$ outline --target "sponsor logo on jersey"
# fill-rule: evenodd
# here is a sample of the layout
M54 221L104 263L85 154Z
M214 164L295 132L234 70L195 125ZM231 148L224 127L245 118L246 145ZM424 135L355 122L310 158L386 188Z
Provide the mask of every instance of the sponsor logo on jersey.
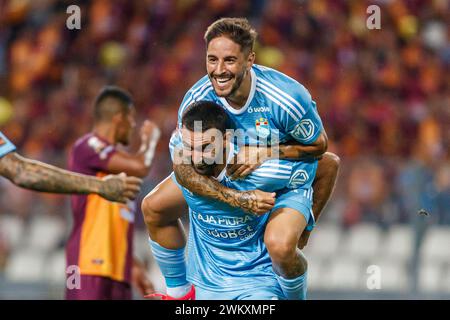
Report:
M215 238L226 239L231 241L240 240L244 240L253 236L257 232L258 220L253 216L247 214L241 217L223 217L215 215L204 214L192 211L192 215L197 221L203 230L209 235ZM236 228L228 228L234 226Z
M97 265L102 265L104 262L104 260L99 258L95 259L93 259L91 260L92 264Z
M94 136L90 138L89 137L88 143L89 147L91 147L96 153L100 153L106 146L106 144L96 137Z
M270 112L270 108L268 107L249 107L247 111L249 112L247 113L252 113L256 112L254 113L261 112Z
M260 118L256 120L255 125L256 129L256 133L259 137L263 138L267 138L270 134L270 129L268 121L266 118Z
M315 130L313 122L309 119L303 119L297 124L291 134L293 137L306 141L313 137Z

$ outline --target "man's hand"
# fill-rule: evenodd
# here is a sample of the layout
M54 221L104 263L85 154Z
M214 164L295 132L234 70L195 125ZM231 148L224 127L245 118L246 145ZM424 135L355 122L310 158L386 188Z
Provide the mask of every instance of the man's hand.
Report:
M139 293L143 296L153 293L154 293L154 289L153 285L149 279L146 271L143 265L135 259L133 264L132 271L132 282L133 286L137 289Z
M113 201L124 203L130 200L134 200L138 194L140 190L142 183L142 179L135 177L127 177L125 173L122 173L118 175L109 175L102 178L102 181L99 194L101 196L108 200Z
M143 154L144 160L144 164L146 168L150 167L155 154L156 146L158 142L161 135L161 131L155 123L149 120L145 120L140 130L141 141L141 145L139 153Z
M237 179L241 179L245 177L252 172L257 168L265 161L269 159L271 154L271 149L267 147L261 146L243 146L235 156L233 160L232 164L227 166L227 174L233 180Z
M249 191L245 191L237 193L235 207L239 207L248 212L256 215L260 215L264 214L272 209L275 204L275 199L276 193L270 193L258 190L253 190Z
M304 230L300 237L300 238L298 242L298 248L302 250L306 245L309 239L309 237L311 233L311 231Z
M155 139L158 139L160 134L160 130L156 124L152 121L148 120L145 120L140 129L140 132L141 140L147 143L148 144L151 138L155 136L156 134L157 138Z

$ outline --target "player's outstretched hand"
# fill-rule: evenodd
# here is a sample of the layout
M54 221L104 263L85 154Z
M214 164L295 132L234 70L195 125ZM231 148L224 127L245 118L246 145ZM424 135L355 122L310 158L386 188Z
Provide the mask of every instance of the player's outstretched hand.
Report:
M140 133L142 141L150 141L150 140L153 136L157 136L156 139L159 139L160 134L160 130L156 124L153 121L149 120L145 120L142 125L140 129Z
M258 190L253 190L247 191L240 192L237 199L238 205L240 207L244 210L253 214L260 215L264 214L272 209L275 204L275 199L276 193L270 193Z
M232 180L245 178L248 175L261 165L263 162L270 158L270 149L266 147L262 146L242 146L238 153L234 158L232 164L228 165L227 170L227 174Z
M99 194L107 200L125 203L130 200L134 200L138 194L140 190L142 183L142 179L136 177L128 176L124 173L117 175L109 175L102 178L102 183L101 188Z

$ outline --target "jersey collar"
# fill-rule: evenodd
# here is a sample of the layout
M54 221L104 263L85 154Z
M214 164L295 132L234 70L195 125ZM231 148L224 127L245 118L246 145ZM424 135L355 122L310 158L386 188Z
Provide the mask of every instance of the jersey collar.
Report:
M230 113L237 115L244 113L249 106L251 101L252 101L256 90L256 86L257 78L256 74L253 69L252 67L250 71L251 79L251 87L249 95L245 104L241 109L236 109L231 106L227 101L225 98L221 97L219 99Z

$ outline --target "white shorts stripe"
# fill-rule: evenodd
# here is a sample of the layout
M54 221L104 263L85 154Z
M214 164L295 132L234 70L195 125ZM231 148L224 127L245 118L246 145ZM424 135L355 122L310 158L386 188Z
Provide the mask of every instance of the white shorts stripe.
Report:
M291 176L281 175L276 175L265 173L263 173L253 172L253 175L260 177L274 178L279 179L289 179L290 177Z
M290 170L291 168L292 167L288 165L284 165L277 163L270 162L267 162L263 163L260 167L260 168L263 167L274 167L279 168L288 169Z
M255 172L267 172L280 173L291 174L291 171L284 170L272 168L264 168L260 167L256 169Z

